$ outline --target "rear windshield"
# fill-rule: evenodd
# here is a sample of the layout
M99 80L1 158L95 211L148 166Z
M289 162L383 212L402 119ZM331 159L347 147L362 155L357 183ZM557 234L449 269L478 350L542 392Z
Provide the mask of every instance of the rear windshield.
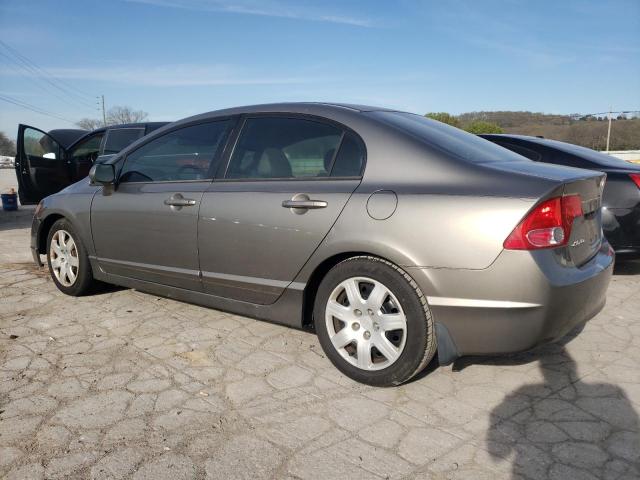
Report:
M427 143L472 163L481 163L515 161L524 161L523 157L496 145L491 142L457 128L415 114L399 112L375 111L368 114L387 124L406 132L422 140Z
M613 168L629 169L632 165L628 162L591 149L563 142L549 139L542 139L536 142L556 149L561 151L581 158L598 166Z

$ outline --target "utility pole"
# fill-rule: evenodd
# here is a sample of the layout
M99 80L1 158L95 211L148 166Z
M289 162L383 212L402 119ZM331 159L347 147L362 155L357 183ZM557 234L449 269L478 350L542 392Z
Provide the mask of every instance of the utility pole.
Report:
M610 147L610 139L612 120L612 108L610 105L610 108L608 116L608 127L606 145L606 151L608 154Z
M102 110L103 118L103 123L106 128L106 119L105 104L104 95L101 95ZM607 142L607 151L608 149L608 140ZM609 129L610 127L610 122L609 124Z

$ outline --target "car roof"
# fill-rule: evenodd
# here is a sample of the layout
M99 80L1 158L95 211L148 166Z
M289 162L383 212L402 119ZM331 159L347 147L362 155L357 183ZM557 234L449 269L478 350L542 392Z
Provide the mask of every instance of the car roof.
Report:
M259 113L303 113L322 116L330 112L346 112L357 113L379 111L387 111L392 112L397 110L373 106L341 103L317 102L285 102L281 103L261 104L243 106L211 111L178 121L182 122L222 116Z
M137 123L130 123L110 125L92 130L91 133L109 130L109 129L132 128L139 128L154 127L159 128L171 122L139 122Z
M49 135L65 149L87 134L90 131L81 129L55 129L47 132L48 136Z

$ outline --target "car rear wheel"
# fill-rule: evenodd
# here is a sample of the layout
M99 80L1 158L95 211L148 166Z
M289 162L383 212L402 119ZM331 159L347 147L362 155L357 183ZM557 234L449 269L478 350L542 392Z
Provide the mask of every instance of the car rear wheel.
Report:
M339 370L354 380L371 385L382 386L398 385L410 379L424 368L434 355L436 346L433 323L426 299L413 279L399 267L379 258L362 256L347 259L331 269L320 284L314 307L314 324L321 344L328 357Z
M73 227L66 219L60 219L54 223L47 237L47 262L51 276L58 289L67 295L78 296L85 294L89 291L94 282L91 268L85 248Z

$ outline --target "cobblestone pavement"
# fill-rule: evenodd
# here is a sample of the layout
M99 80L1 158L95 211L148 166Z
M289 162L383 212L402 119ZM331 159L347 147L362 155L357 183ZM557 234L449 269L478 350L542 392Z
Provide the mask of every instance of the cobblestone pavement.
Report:
M332 367L312 334L124 289L113 289L85 298L65 297L55 289L46 272L35 269L27 252L29 212L0 218L0 477L9 478L259 479L400 478L472 479L521 478L637 479L640 475L640 448L638 414L640 410L640 266L620 268L611 285L607 307L576 338L529 353L507 358L482 358L459 362L456 369L430 366L426 375L400 388L370 388L348 380Z

